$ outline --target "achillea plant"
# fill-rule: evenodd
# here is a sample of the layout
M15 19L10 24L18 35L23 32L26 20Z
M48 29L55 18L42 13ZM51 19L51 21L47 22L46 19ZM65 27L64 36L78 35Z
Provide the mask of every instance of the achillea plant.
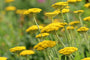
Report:
M0 57L0 60L7 60L9 58L4 57Z

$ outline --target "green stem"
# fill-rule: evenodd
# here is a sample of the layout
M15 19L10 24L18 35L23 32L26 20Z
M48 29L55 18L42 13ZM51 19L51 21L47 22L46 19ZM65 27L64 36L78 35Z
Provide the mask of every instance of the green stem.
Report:
M79 18L80 20L81 26L83 26L83 22L81 18L81 14L79 14Z

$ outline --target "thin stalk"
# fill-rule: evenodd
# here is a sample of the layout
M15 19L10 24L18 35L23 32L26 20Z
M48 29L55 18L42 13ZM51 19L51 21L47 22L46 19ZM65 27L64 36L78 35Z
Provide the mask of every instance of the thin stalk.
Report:
M81 14L79 14L79 18L80 20L81 26L83 26L83 22L81 18Z

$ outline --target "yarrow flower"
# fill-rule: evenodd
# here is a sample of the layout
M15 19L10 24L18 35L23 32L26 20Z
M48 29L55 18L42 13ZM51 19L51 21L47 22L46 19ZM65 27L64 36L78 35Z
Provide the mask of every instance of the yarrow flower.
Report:
M49 33L41 33L37 35L36 34L36 38L39 38L49 36Z
M64 8L66 9L62 9L62 13L67 13L71 10Z
M81 27L76 31L81 32L86 32L90 29L86 27L85 27Z
M29 9L22 14L36 14L41 12L43 10L39 8L31 8Z
M48 32L46 33L56 31L64 27L64 26L60 24L62 23L57 23L59 22L55 23L52 23L48 25L41 30L42 34L44 32Z
M7 11L12 11L16 10L16 7L14 6L9 6L4 9Z
M54 41L49 40L45 40L41 42L34 46L34 49L39 50L43 50L49 47L51 48L55 46L56 44L56 42Z
M19 55L23 56L35 54L36 53L32 50L25 50L19 53L21 54Z
M64 48L59 50L59 53L65 55L69 55L77 51L79 49L75 47L66 47Z
M26 32L34 32L38 30L38 26L36 25L32 25L34 26L30 26L27 30L26 28ZM43 26L39 26L40 29L43 29Z
M0 60L7 60L9 58L4 57L0 57Z
M74 26L80 23L80 21L73 21L69 23L69 25Z
M88 58L80 59L83 60L90 60L90 57L86 57Z
M83 10L78 10L76 11L73 12L78 14L81 13L82 13L85 11Z
M66 29L69 30L74 30L74 27L72 26L67 26ZM65 30L65 28L62 28L64 29L60 30L64 32Z
M90 16L86 17L82 20L86 21L90 21Z
M90 3L86 3L84 6L84 7L89 8L90 8Z
M26 9L21 9L23 10L18 9L16 12L16 14L24 14L22 13L26 11Z
M52 5L52 7L56 9L62 9L66 7L67 5L68 7L68 3L66 2L58 2Z
M16 46L16 47L9 49L11 50L9 51L14 53L15 52L19 52L26 49L26 47L24 46Z
M69 0L66 2L70 3L74 3L82 1L83 0Z
M13 0L5 0L6 3L9 3L15 1Z

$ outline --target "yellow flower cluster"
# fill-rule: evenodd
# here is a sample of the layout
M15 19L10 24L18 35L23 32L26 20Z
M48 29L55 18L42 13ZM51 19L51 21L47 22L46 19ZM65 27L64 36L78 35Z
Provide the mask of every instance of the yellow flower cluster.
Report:
M20 55L23 56L35 54L36 53L32 50L25 50L21 52Z
M26 14L24 15L28 14L36 14L41 12L43 10L39 8L31 8L29 9L22 14Z
M63 54L64 55L69 55L73 53L79 49L75 47L66 47L64 48L60 50L59 49L59 53Z
M89 8L90 8L90 3L88 3L84 5L84 7Z
M50 32L59 30L59 29L64 27L64 26L60 24L62 23L57 23L59 22L55 23L52 23L48 25L41 30L42 34L44 32L48 32L46 33Z
M17 46L15 47L10 49L10 52L18 52L26 49L26 47L24 46Z
M83 10L76 10L78 11L74 11L74 13L83 13L85 11Z
M67 26L66 29L69 30L73 30L75 28L72 26Z
M5 57L0 57L0 60L7 60L7 58Z
M20 9L16 11L16 14L23 14L23 12L27 11L25 9L21 10Z
M66 2L70 3L74 3L82 1L83 0L69 0Z
M86 57L88 58L81 59L84 60L90 60L90 57Z
M34 46L34 49L41 50L43 50L49 47L51 47L51 48L55 46L56 44L56 42L54 41L49 40L45 40L41 42Z
M13 0L5 0L6 3L9 3L15 1Z
M70 10L71 9L62 9L62 13L68 13Z
M38 31L36 30L38 30L38 26L36 25L32 25L34 26L30 26L27 30L26 28L26 32ZM44 28L42 27L44 26L39 26L40 29Z
M9 6L4 9L7 11L12 11L16 10L16 7L13 6Z
M65 8L68 4L67 2L58 2L52 5L52 7L56 9L61 9Z
M85 27L81 27L76 31L81 32L86 32L90 29L86 27Z
M86 21L90 21L90 16L87 17L82 20Z
M49 36L49 33L43 33L36 35L36 38L39 38Z
M52 12L47 12L46 11L45 16L51 17L49 18L53 18L54 17L60 13L60 10L56 10Z
M71 22L68 24L74 26L80 23L80 21L72 21L74 22Z

